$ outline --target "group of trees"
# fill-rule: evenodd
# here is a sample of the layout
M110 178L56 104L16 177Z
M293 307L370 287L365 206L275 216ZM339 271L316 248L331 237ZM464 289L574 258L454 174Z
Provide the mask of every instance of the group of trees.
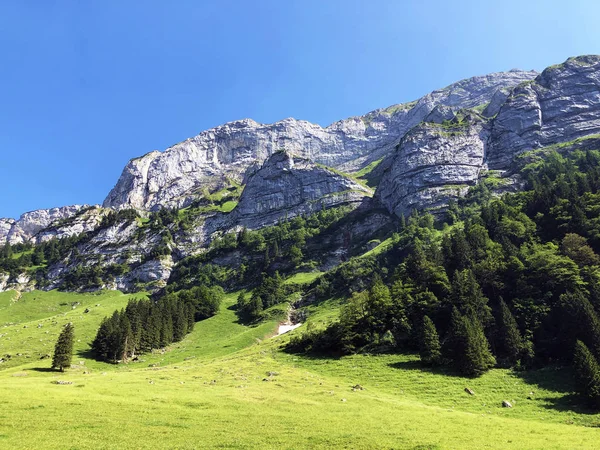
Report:
M236 313L240 321L245 322L255 322L261 319L263 310L282 302L285 298L285 292L283 286L283 280L277 271L272 277L263 272L261 283L252 292L249 298L243 291L239 296L237 300Z
M123 310L114 312L112 316L106 318L102 321L92 345L92 349L99 359L112 362L121 361L125 362L141 353L164 347L174 342L180 341L187 334L193 330L195 321L205 319L217 313L223 294L222 289L218 287L212 288L197 287L164 296L156 302L149 300L130 300L127 306Z
M86 234L82 234L60 239L54 239L35 245L28 243L23 243L12 245L8 243L0 248L0 272L5 272L12 276L15 276L27 270L36 269L43 272L45 267L63 259L73 251L75 251L78 244L82 242L86 238Z
M338 321L322 331L312 331L291 341L288 349L301 352L346 353L382 348L419 350L425 364L451 364L462 374L479 375L492 366L521 367L571 361L578 341L577 371L595 373L600 352L600 259L598 255L600 248L600 152L575 152L568 158L555 154L526 167L523 172L528 180L527 190L517 194L507 194L500 198L487 195L485 184L474 191L478 201L475 205L472 197L452 206L447 223L436 227L432 216L413 214L407 219L400 233L394 237L394 247L377 259L352 260L315 284L315 295L330 296L349 286L359 286L365 279L369 289L354 294L341 313ZM600 391L599 375L586 375L586 393Z

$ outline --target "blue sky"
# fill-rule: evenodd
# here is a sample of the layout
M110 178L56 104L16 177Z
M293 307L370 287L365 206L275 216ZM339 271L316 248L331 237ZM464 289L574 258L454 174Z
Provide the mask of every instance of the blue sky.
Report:
M470 76L515 68L539 70L577 54L600 53L600 4L595 1L403 1L399 0L243 1L77 1L32 0L0 2L0 168L3 184L0 199L0 217L16 217L29 210L78 203L101 203L129 159L156 149L161 150L201 131L225 122L248 117L267 124L290 116L326 125L336 120L416 98L432 90Z

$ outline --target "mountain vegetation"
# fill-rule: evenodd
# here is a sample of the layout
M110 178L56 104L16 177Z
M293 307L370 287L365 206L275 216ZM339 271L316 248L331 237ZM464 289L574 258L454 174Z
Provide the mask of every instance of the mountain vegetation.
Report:
M600 237L597 218L600 195L600 152L586 151L563 156L555 152L522 168L528 184L522 192L491 197L486 181L473 189L470 195L450 208L443 223L430 216L415 213L409 217L404 228L393 237L394 246L374 260L358 259L348 262L350 276L344 265L315 283L314 292L324 298L354 291L347 305L342 308L339 319L326 328L297 335L288 345L288 351L334 355L380 351L421 351L424 364L441 363L452 367L462 375L477 376L497 365L521 370L560 362L570 364L578 341L580 366L591 367L600 355L600 298L598 294ZM362 278L371 286L364 291L358 278ZM582 345L589 347L591 353L583 355Z

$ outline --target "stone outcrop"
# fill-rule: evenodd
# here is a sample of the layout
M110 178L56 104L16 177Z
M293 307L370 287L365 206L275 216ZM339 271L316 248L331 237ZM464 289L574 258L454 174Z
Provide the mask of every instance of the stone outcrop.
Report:
M482 172L490 170L509 175L514 168L515 157L523 152L571 142L580 138L591 138L600 132L600 56L584 56L570 59L563 64L550 67L533 80L520 84L508 93L499 89L481 116L473 112L461 112L450 122L447 117L455 112L438 105L422 123L409 132L382 165L385 170L375 196L395 215L408 214L413 208L438 210L446 206L450 199L464 195L470 186L477 183ZM506 178L503 188L518 181Z
M23 214L18 220L6 219L0 219L0 245L4 245L5 243L16 244L31 240L36 234L55 223L71 218L84 209L90 207L87 205L75 205L49 209L37 210Z
M513 160L514 156L526 150L534 149L572 140L588 135L600 133L600 56L583 56L569 59L564 63L547 68L536 79L518 86L512 92L500 109L493 123L489 146L488 162L490 169L503 169Z
M483 121L479 118L468 117L459 123L445 126L434 123L424 123L410 131L399 146L392 163L382 179L375 197L384 204L389 211L397 215L408 215L412 209L438 209L446 206L449 198L464 195L470 186L476 184L481 171L484 167L485 145L489 132Z
M242 225L252 229L275 223L282 219L318 211L322 208L327 208L350 203L360 203L364 197L372 195L372 191L349 178L328 168L294 156L287 152L281 151L272 155L265 163L249 180L243 192L238 205L230 216L236 225Z
M515 71L464 80L408 104L398 105L334 123L326 128L303 121L288 119L269 125L246 120L234 122L206 131L163 152L156 151L129 162L120 179L105 201L105 207L136 208L142 213L165 206L184 206L195 200L196 211L182 228L177 222L161 227L145 226L143 220L126 219L102 224L103 217L111 210L100 207L74 206L26 213L17 220L0 218L0 243L39 242L87 233L68 256L48 268L45 289L59 288L68 273L79 268L127 265L105 288L133 290L141 284L150 289L163 287L178 259L204 252L213 238L242 227L256 229L328 206L350 205L357 208L344 221L343 230L306 243L313 249L327 247L322 268L334 267L375 236L383 237L396 227L389 215L409 214L412 208L443 211L450 199L460 197L486 174L503 177L502 189L518 188L517 167L540 154L527 151L554 147L563 150L597 148L600 141L600 56L571 58L563 64L549 68L534 79L535 73ZM236 208L228 213L207 207L198 198L205 187L231 186L227 178L242 182L245 186ZM368 198L374 193L346 173L378 160L378 186L373 199ZM35 288L35 276L0 274L0 291L12 288L23 290ZM212 262L232 267L241 260L242 256L231 252ZM352 241L361 242L351 250Z
M272 154L283 149L297 156L347 171L355 170L388 154L409 129L421 122L439 104L455 109L474 107L487 104L498 90L512 87L535 76L535 72L511 71L467 79L431 93L412 103L377 110L360 117L355 117L336 122L326 128L304 121L289 118L273 124L261 124L249 119L232 122L203 132L162 152L154 151L128 163L117 183L104 202L105 207L125 208L130 207L147 210L157 209L162 206L181 207L190 203L204 186L214 186L227 177L241 181L248 168L264 161Z

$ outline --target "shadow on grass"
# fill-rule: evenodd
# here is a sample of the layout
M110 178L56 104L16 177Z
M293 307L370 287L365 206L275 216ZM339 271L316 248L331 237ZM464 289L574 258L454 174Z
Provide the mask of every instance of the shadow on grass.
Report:
M589 407L585 398L577 393L570 393L557 398L553 397L543 397L539 399L545 402L542 406L542 408L555 410L563 412L571 412L588 415L597 415L598 411Z
M93 360L96 359L96 355L94 354L90 348L89 348L82 350L78 350L76 353L77 357L81 358L85 358Z
M475 377L470 377L460 373L451 367L445 366L441 366L431 367L425 366L418 360L413 360L409 361L401 361L389 364L388 366L395 369L424 372L432 374L439 375L454 377L459 378L477 378Z
M566 367L549 366L540 369L514 372L514 376L521 379L530 385L538 386L543 389L563 395L559 397L549 397L537 398L545 402L542 406L547 409L553 409L559 411L569 411L581 414L597 414L597 412L588 407L586 399L582 395L575 393L576 389L573 371L571 367Z
M35 372L52 373L61 373L60 371L55 369L44 367L36 367L28 369L27 369Z

